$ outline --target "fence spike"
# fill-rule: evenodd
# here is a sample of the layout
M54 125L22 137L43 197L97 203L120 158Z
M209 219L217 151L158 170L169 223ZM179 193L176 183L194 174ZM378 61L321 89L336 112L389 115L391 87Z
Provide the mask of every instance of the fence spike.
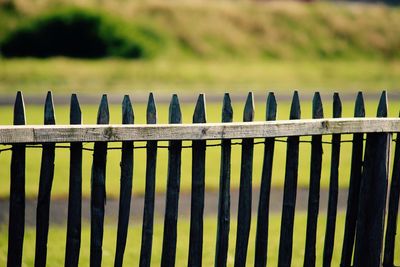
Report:
M133 124L134 122L134 114L130 98L128 95L125 95L123 99L122 106L122 123L125 124Z
M293 233L297 188L298 172L299 148L299 136L293 136L287 138L286 166L285 173L284 190L281 227L279 249L278 266L291 266L293 242ZM301 112L300 109L300 103L297 90L294 94L291 106L290 119L300 119Z
M71 142L70 157L70 167L69 186L68 209L67 234L65 261L64 266L78 266L81 241L81 216L82 194L82 142ZM70 111L70 124L81 124L82 118L81 120L82 115L78 99L76 94L71 94Z
M220 178L219 189L218 212L216 247L215 260L215 267L225 267L227 263L229 237L230 223L230 192L231 158L231 139L225 139L221 141L221 157ZM222 122L228 123L233 121L233 111L229 94L225 93L223 100L222 115Z
M342 103L339 95L336 91L333 96L333 118L338 118L342 117Z
M273 92L270 92L268 95L267 100L266 117L266 118L268 121L277 119L276 118L277 112L277 104L275 96Z
M44 123L48 125L54 125L55 123L54 105L53 100L52 92L50 91L48 91L45 102L44 117Z
M81 124L82 120L82 115L80 105L76 94L72 94L71 96L70 109L70 124Z
M398 219L398 215L400 195L400 136L397 132L396 140L396 144L393 163L393 167L391 183L390 187L389 200L389 205L388 210L386 232L385 239L384 254L383 267L393 267L394 265L395 250L396 244L395 242L396 238L396 231Z
M384 224L387 195L387 189L389 170L391 139L391 133L368 133L366 141L363 166L362 177L359 193L359 207L357 217L357 221L354 254L354 267L373 266L379 266L382 262L382 250L384 231ZM380 100L377 111L377 117L387 117L387 98L386 91L383 91Z
M107 142L95 142L93 155L91 193L91 230L90 253L90 266L101 266L102 258L103 230L104 232L104 215L106 200L106 190L105 186L106 182L106 172L107 150ZM97 116L97 124L109 124L109 110L108 106L107 95L104 94L101 100Z
M101 99L101 100L98 111L97 118L97 124L108 124L109 122L109 108L108 103L107 96L108 95L104 94Z
M353 254L356 227L359 202L360 187L362 178L363 152L363 136L362 132L357 134L353 134L352 157L351 162L350 179L346 213L345 226L341 258L341 266L350 266ZM357 97L355 102L354 117L365 117L365 112L364 101L362 92L358 92Z
M166 205L164 221L164 233L162 250L161 265L163 267L175 266L176 251L177 231L178 208L180 183L181 169L181 161L182 141L180 140L169 141L168 166L167 188L166 199ZM169 111L169 123L174 124L181 123L182 119L178 97L175 93L171 100Z
M152 242L153 234L154 210L155 188L156 169L157 157L157 141L148 141L146 149L146 174L145 197L143 213L142 236L141 251L139 265L141 267L150 267L151 261ZM156 124L157 120L156 104L152 93L150 93L148 102L147 111L147 124Z
M365 117L365 108L363 94L360 90L360 92L358 92L356 100L355 105L354 117Z
M260 191L258 211L256 235L255 260L255 267L265 267L267 262L268 233L269 215L269 210L270 194L272 171L275 138L265 138L264 155L264 159L263 164ZM266 113L266 120L271 121L275 120L276 118L277 103L273 92L269 92L267 100Z
M170 104L169 109L169 123L173 123L171 124L178 123L182 123L182 116L179 101L177 94L173 94Z
M157 113L155 100L152 91L149 95L149 99L148 100L146 117L147 121L147 124L155 124L157 121Z
M377 110L377 117L387 117L388 115L388 104L387 95L386 91L383 91L380 98L379 104Z
M307 216L306 237L304 266L309 267L315 266L316 256L316 241L318 218L319 208L320 186L322 163L322 155L323 151L322 146L322 135L313 135L311 143L311 152L310 181L309 186L308 209ZM312 109L312 115L313 119L318 119L323 118L323 107L319 91L314 94Z
M315 119L319 119L324 117L323 111L323 107L321 97L319 92L315 92L313 99L313 106L312 117Z
M22 262L23 242L24 238L25 216L25 164L26 154L25 144L17 144L12 146L11 166L10 177L10 191L8 235L8 246L7 265L8 267L21 266ZM16 97L14 108L14 125L25 125L25 110L24 101L22 93L18 90Z
M192 185L191 204L190 227L189 253L188 262L188 266L202 266L203 231L204 198L205 184L205 172L206 150L206 140L194 140L192 143ZM200 94L198 98L193 117L193 123L206 123L206 107L204 94Z
M253 138L247 138L242 140L241 163L240 183L237 224L237 234L234 267L244 267L246 264L248 245L249 236L251 221L252 191L252 170L253 162L254 140ZM254 104L253 93L249 92L244 109L243 121L253 121L254 117Z
M206 105L205 98L204 94L200 94L198 98L193 116L193 123L205 123L206 121Z
M121 159L120 194L119 203L118 222L117 235L116 250L114 262L114 266L119 267L123 266L123 259L125 250L128 231L129 219L131 203L132 189L133 167L134 154L133 153L133 141L124 141L122 144ZM125 95L122 102L122 124L134 124L134 115L132 105L129 96Z
M290 114L290 119L300 119L301 114L300 103L299 96L297 91L295 91L293 96L291 105Z
M247 98L246 103L244 108L243 119L244 122L251 121L253 121L254 117L255 110L254 105L254 97L252 92L249 92Z
M47 248L49 224L49 218L50 200L52 185L54 174L55 147L55 143L45 143L43 145L41 166L40 170L39 187L37 206L36 227L36 237L35 260L35 266L39 267L46 266ZM49 91L46 97L44 113L44 125L55 125L55 117L52 93Z
M223 100L222 115L222 122L232 122L233 116L233 111L231 103L231 99L229 93L225 93L224 96Z
M330 267L331 265L332 257L334 249L334 240L336 224L337 209L338 193L339 163L340 157L340 148L341 134L333 134L332 137L331 161L329 190L326 229L324 244L323 257L323 267ZM342 106L339 94L335 92L333 96L333 118L340 118L342 114Z
M18 91L17 93L15 102L14 107L14 117L13 121L14 125L23 125L26 123L25 118L25 107L23 95L21 91Z

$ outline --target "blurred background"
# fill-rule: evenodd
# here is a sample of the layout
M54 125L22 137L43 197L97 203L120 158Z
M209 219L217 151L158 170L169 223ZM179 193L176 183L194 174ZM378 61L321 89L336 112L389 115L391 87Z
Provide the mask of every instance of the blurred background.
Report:
M208 122L219 122L223 93L230 92L234 103L234 121L241 121L244 101L249 90L255 92L256 108L256 120L265 120L265 103L267 92L274 91L278 101L278 119L287 119L293 90L299 90L303 118L311 118L311 97L316 90L322 93L325 117L332 117L332 92L339 92L343 102L343 117L353 116L355 95L360 90L364 92L367 116L375 116L379 94L383 89L388 91L391 117L398 116L400 105L400 9L398 0L376 1L344 1L190 0L155 1L150 0L0 0L0 124L12 124L13 104L17 90L21 90L25 96L27 124L42 124L44 99L48 90L53 91L56 104L56 120L58 124L69 124L69 98L71 93L77 93L82 106L83 123L95 123L98 103L102 94L108 93L112 123L121 123L121 102L124 94L130 95L134 106L136 123L144 123L148 92L154 92L158 108L159 123L168 122L168 103L173 93L179 93L184 123L190 123L198 93L206 93ZM64 259L68 187L69 149L57 149L52 199L48 262L52 266L62 265ZM219 183L219 146L207 149L205 245L203 262L205 266L213 265L215 249L217 203ZM107 176L107 204L103 264L112 266L115 249L116 223L118 208L120 150L111 150L108 155ZM136 157L133 180L132 225L129 232L125 264L138 265L143 198L145 183L145 150L139 149L134 151ZM29 148L26 177L27 210L23 266L33 266L35 239L35 214L40 166L41 149ZM272 184L269 254L268 263L276 266L284 173L286 144L279 142L276 147ZM293 264L299 267L303 260L310 157L310 145L303 142L300 146L300 164L298 202L295 229ZM189 228L191 177L191 151L184 148L182 166L181 192L177 266L186 265ZM156 220L152 265L159 266L161 252L168 149L160 149L157 170ZM10 151L4 151L0 156L0 175L2 182L0 189L0 265L5 265L7 252L7 239ZM338 221L333 266L339 265L349 178L351 143L342 144ZM89 265L89 213L91 152L84 152L83 206L83 227L81 265ZM324 158L321 182L321 217L318 227L317 266L321 265L328 192L329 188L330 146L324 143ZM233 265L237 205L240 167L240 146L235 146L232 151L232 221L228 264ZM253 185L254 190L253 209L257 210L262 161L263 145L257 145L255 149ZM255 222L254 216L251 232L249 251L249 264L253 262ZM396 255L396 264L400 265L400 255Z

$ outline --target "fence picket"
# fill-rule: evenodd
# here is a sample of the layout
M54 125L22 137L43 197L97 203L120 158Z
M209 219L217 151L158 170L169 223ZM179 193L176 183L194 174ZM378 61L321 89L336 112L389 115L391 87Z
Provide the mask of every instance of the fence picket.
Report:
M332 259L334 244L335 231L337 210L338 194L339 163L340 157L340 149L341 135L339 134L332 135L331 156L330 182L329 187L328 207L327 214L326 232L325 235L323 257L323 267L330 267ZM338 93L334 93L333 100L333 118L340 118L342 115L342 106L340 98Z
M384 230L384 221L386 202L386 197L388 177L389 172L388 167L390 151L391 134L387 133L371 133L367 135L366 148L364 158L363 178L360 189L360 200L358 218L356 233L356 240L354 256L354 267L381 266L382 245ZM377 117L387 117L387 99L386 92L383 92L378 107Z
M304 266L309 267L315 266L316 254L316 240L318 216L319 209L320 187L321 174L322 162L322 155L323 151L322 146L322 135L313 135L311 143L311 155L310 178L308 205L305 249ZM323 118L323 107L321 99L319 92L315 92L313 100L313 108L312 115L313 119L319 119Z
M154 208L155 188L156 169L157 153L157 141L148 141L146 149L147 156L146 157L146 178L145 195L143 216L142 235L141 252L139 266L142 267L149 267L151 262L152 241L153 237ZM157 114L155 101L152 93L150 93L147 108L147 124L157 124Z
M166 207L164 221L164 231L161 264L162 267L167 267L175 265L176 250L178 209L179 196L181 169L181 159L182 141L180 140L169 141L168 167L167 188L166 203ZM178 97L175 93L171 101L169 109L169 122L174 124L182 122L181 116L182 118Z
M241 167L240 180L239 197L237 226L236 245L234 267L246 266L246 262L249 236L251 221L252 197L252 172L253 162L254 140L253 138L247 138L242 140ZM254 120L254 100L253 93L249 92L244 109L243 122L249 122Z
M363 137L365 134L359 133L353 135L352 155L351 164L350 179L348 195L344 234L340 267L350 267L353 253L356 226L359 203L359 194L362 176ZM365 112L363 96L362 92L358 92L355 105L354 117L365 117Z
M265 138L264 154L264 158L262 172L259 201L258 212L256 236L255 257L255 267L265 267L267 263L268 230L269 216L269 207L270 197L271 181L273 161L275 141L275 138ZM277 105L274 93L269 93L267 100L266 115L266 120L269 121L276 120Z
M284 267L291 266L292 253L294 220L296 200L296 196L298 173L299 145L299 136L291 136L293 137L288 137L287 144L286 165L284 187L281 228L279 249L278 264L279 267ZM300 119L300 114L301 116L299 97L297 91L295 91L291 105L290 116L290 120Z
M40 171L40 176L38 198L37 204L36 231L35 267L46 266L47 246L49 225L49 215L51 191L54 174L55 147L55 143L44 143L43 145L41 166ZM55 119L52 93L48 92L46 98L44 112L44 125L55 125Z
M104 220L104 212L106 201L106 190L105 186L106 174L107 146L107 142L95 142L94 146L92 170L91 181L91 229L90 252L90 266L101 266L102 256L102 251ZM103 95L100 104L97 116L97 124L109 124L109 110L108 106L107 95Z
M69 186L68 209L67 234L65 261L65 266L78 266L81 240L81 216L82 194L82 142L72 142L70 150L70 169ZM82 116L80 106L76 94L71 95L70 112L70 124L82 124Z
M117 238L116 251L115 255L114 266L122 266L127 237L131 202L132 189L133 167L133 162L134 158L133 149L134 145L132 141L123 141L122 144L121 167L120 192L119 207L118 223ZM123 99L122 106L122 124L134 124L134 115L131 102L129 96L125 95Z
M197 140L192 142L192 184L191 205L190 228L189 253L188 262L188 266L202 266L203 231L204 196L205 180L205 169L206 147L206 140ZM193 117L193 123L206 123L206 106L204 94L200 94L198 98Z
M26 144L16 144L12 146L12 151L10 176L10 194L9 213L8 246L7 265L8 267L21 266L22 262L22 255L24 234L25 218L25 176ZM21 92L18 92L16 98L14 106L14 125L25 125L25 109L23 96Z
M220 177L219 190L218 211L217 234L216 244L215 265L217 267L225 267L227 263L227 258L229 238L230 220L230 187L231 165L231 139L225 139L221 141L221 158ZM227 93L223 97L222 118L222 122L227 123L232 122L233 116L233 111L229 94Z
M393 166L392 176L390 189L389 202L387 222L387 227L385 239L384 258L383 263L383 267L394 267L395 240L397 223L399 206L400 188L400 136L397 132L396 141L396 145L394 157Z
M377 111L377 118L365 118L363 94L358 92L353 119L341 119L342 107L338 92L333 95L333 119L324 119L322 102L319 93L315 93L313 100L313 115L311 120L300 120L301 111L298 92L294 91L289 121L276 121L277 103L273 93L268 94L266 121L254 122L254 102L252 93L248 94L241 123L232 123L233 112L229 94L224 95L222 111L222 123L206 123L205 95L199 95L193 116L193 124L182 125L182 117L178 96L173 94L169 109L169 125L157 125L157 116L154 98L150 93L147 109L147 125L134 125L134 114L129 97L125 95L122 105L122 125L109 125L109 110L106 94L102 97L97 116L97 126L82 124L82 116L77 96L71 95L70 114L70 125L55 125L55 114L52 94L48 91L45 102L43 126L25 126L25 109L22 93L18 91L14 107L14 126L0 126L0 143L11 146L0 151L12 150L11 159L7 266L22 266L22 260L25 220L25 174L26 148L34 144L42 144L42 155L36 217L36 240L34 266L46 266L50 203L54 171L55 148L67 146L56 146L56 142L70 143L70 163L67 233L64 266L78 266L81 242L82 198L82 166L83 142L94 142L93 162L91 176L91 204L90 266L101 266L106 196L106 165L108 142L122 142L121 173L118 223L114 266L122 266L127 238L132 192L134 153L134 141L147 141L146 182L143 217L140 261L138 266L149 267L151 262L155 200L155 187L158 140L169 140L168 167L161 266L175 266L177 251L177 231L181 170L182 141L187 140L192 141L192 185L188 266L202 266L204 225L205 169L207 140L221 140L221 158L215 266L226 267L228 259L230 209L231 139L242 139L240 182L234 266L246 266L252 211L252 177L254 138L264 138L264 154L257 219L254 267L267 267L271 179L276 137L287 137L286 162L278 258L278 266L287 267L292 265L293 240L299 160L300 136L311 136L310 188L309 192L304 261L304 266L311 267L316 265L316 244L322 160L322 135L332 134L330 179L327 218L323 255L323 267L330 267L333 258L336 220L338 207L339 165L342 134L353 134L351 169L341 260L341 267L370 267L381 266L383 257L383 267L394 267L395 241L400 193L400 145L396 144L390 194L387 194L392 133L399 132L400 118L387 118L388 108L386 91L382 92ZM389 201L385 243L383 248L386 201ZM363 155L364 134L366 134L365 151Z

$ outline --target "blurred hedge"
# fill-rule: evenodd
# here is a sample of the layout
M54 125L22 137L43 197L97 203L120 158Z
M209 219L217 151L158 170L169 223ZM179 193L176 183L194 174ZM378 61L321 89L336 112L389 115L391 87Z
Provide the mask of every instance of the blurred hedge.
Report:
M160 35L151 29L134 25L99 12L73 8L69 8L45 14L25 21L11 31L7 33L0 45L1 53L4 57L42 57L61 56L85 58L96 58L112 56L114 57L137 58L146 58L154 56L160 48L163 41Z

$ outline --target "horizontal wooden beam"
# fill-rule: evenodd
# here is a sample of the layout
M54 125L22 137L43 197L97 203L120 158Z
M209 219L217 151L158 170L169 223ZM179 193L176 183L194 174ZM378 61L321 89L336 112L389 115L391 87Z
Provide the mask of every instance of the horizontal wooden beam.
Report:
M251 122L229 123L186 124L126 125L35 125L13 126L0 126L0 144L27 143L39 143L54 142L58 143L73 142L92 142L103 141L110 142L127 141L170 140L207 140L253 138L299 136L341 134L381 132L400 132L400 118L338 118L336 119L313 119Z

